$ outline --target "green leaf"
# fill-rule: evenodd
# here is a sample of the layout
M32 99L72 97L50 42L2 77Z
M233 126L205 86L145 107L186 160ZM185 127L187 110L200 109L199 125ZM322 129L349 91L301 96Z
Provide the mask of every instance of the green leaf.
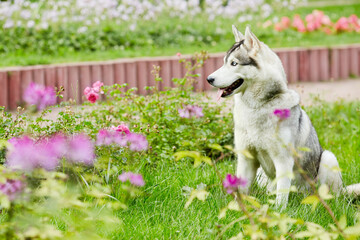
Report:
M341 229L345 229L347 225L347 219L345 214L341 216L339 220L339 225Z
M216 150L223 152L223 150L224 150L222 146L218 144L209 144L208 147L213 149Z
M312 204L312 210L313 212L316 208L316 207L320 201L320 200L317 196L313 195L312 195L310 196L309 196L304 199L303 199L301 203L304 204Z
M344 230L344 233L349 235L356 236L360 236L360 223L357 224L357 225L349 227Z
M250 159L254 159L254 158L251 153L247 150L245 149L246 150L242 150L241 152L245 157Z
M322 184L319 188L318 190L319 194L322 199L327 200L332 198L334 197L330 194L329 193L329 188L326 184Z
M196 198L202 201L205 201L207 197L209 194L210 193L204 190L198 190L194 189L194 191L193 189L188 200L186 203L184 208L187 209L195 198Z

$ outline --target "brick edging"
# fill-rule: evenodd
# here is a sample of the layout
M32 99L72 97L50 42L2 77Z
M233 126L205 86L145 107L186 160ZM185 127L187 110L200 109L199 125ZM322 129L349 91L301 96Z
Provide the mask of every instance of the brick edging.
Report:
M119 84L128 83L128 88L137 87L140 94L145 94L144 86L154 85L153 78L150 73L153 65L158 65L162 68L160 74L164 81L159 85L162 90L173 85L171 79L182 77L186 71L176 55L170 57L156 57L128 58L96 62L86 62L16 67L9 67L0 69L0 106L4 106L8 109L15 109L22 101L22 93L29 83L32 81L49 86L64 86L65 90L64 94L64 100L75 99L78 103L83 100L82 93L83 89L98 80L103 81L107 85L117 83ZM360 76L360 44L354 44L345 46L325 47L295 48L288 48L274 49L282 61L289 82L314 81L312 82L343 79L353 76ZM201 69L196 71L202 75L194 86L196 91L210 90L211 86L206 83L205 77L221 66L223 62L224 53L209 54L209 58ZM186 55L182 58L190 59L190 55Z

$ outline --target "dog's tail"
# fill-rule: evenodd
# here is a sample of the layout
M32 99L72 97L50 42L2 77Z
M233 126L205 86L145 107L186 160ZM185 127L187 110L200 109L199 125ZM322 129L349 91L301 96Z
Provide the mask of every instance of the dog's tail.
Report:
M343 183L341 173L337 170L335 169L339 169L339 165L337 160L333 153L329 151L325 150L322 154L320 163L318 176L321 184L325 183L326 184L331 187L334 192L339 192L337 193L343 192L343 193L355 196L360 196L360 183L344 186Z
M356 183L358 184L354 184L346 186L346 188L345 188L347 193L353 195L360 196L360 183Z

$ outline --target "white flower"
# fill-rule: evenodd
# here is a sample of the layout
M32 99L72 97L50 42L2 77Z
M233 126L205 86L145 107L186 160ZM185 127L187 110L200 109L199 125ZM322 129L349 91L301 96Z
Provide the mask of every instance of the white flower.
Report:
M32 20L31 20L27 22L27 27L29 28L33 28L35 26L35 22Z
M4 28L6 29L11 28L15 25L14 24L13 20L9 19L4 23L3 28Z
M88 29L88 27L86 26L82 26L84 27L80 27L77 31L79 33L83 33L87 31Z

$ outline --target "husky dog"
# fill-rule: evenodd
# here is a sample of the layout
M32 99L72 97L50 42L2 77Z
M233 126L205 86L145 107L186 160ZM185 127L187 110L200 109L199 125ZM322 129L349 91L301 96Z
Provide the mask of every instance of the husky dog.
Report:
M287 203L293 174L295 173L294 184L303 189L308 187L306 182L299 173L294 171L296 167L294 156L287 146L291 146L296 149L301 148L307 148L311 151L303 152L298 162L309 177L321 184L326 184L335 192L339 193L345 191L356 194L360 194L360 183L343 188L342 179L337 159L330 151L323 150L319 143L317 134L306 112L299 107L300 97L295 91L288 89L286 76L281 62L277 55L265 44L259 41L247 26L244 37L233 25L233 33L235 37L235 44L230 48L225 57L223 66L207 77L207 81L213 86L219 89L217 98L234 96L235 103L234 107L235 145L238 160L236 171L237 176L247 179L249 184L253 182L256 176L260 185L265 185L270 180L276 180L276 206L285 208ZM275 109L290 109L290 116L285 119L280 119L273 114ZM251 155L242 153L247 150ZM250 184L244 192L248 192Z

